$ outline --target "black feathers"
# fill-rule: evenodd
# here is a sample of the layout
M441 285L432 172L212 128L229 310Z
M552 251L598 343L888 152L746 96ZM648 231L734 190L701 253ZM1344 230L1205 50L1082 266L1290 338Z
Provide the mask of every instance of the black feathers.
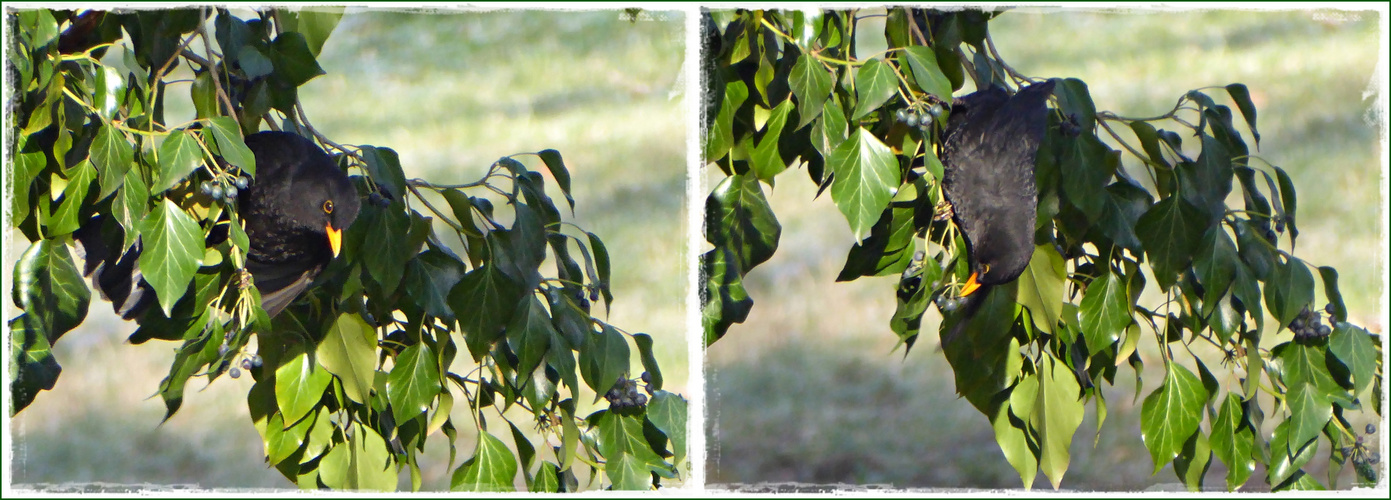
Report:
M295 134L280 132L262 132L245 137L245 142L256 158L257 177L239 197L238 213L244 222L250 245L246 266L262 296L262 306L269 316L276 316L302 292L338 253L343 230L355 220L361 206L355 188L330 157L309 140ZM111 244L121 241L114 224L107 223L106 216L98 215L87 222L74 236L82 245L84 271L104 298L112 302L114 311L126 319L137 319L154 303L155 293L143 279L138 263L140 243L118 254L110 252ZM211 239L226 238L215 231Z

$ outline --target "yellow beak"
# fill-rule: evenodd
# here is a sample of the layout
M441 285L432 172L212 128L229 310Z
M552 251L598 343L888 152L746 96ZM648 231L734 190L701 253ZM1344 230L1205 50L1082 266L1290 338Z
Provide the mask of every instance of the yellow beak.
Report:
M967 296L978 290L981 286L977 281L977 273L973 272L968 279L968 280L963 287L960 295L963 297Z
M340 252L342 234L341 230L336 229L331 226L331 224L326 224L325 229L334 258L338 256Z

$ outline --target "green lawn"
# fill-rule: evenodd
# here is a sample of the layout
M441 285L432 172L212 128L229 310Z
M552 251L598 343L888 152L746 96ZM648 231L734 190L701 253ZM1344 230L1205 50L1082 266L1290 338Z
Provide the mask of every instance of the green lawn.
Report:
M768 196L784 228L777 255L744 278L755 304L749 318L708 350L710 454L707 472L710 483L806 482L889 483L897 487L1019 488L1019 478L1000 453L987 419L954 393L953 377L932 333L924 336L908 356L890 351L897 340L887 326L894 309L893 277L834 283L854 238L827 194L814 201L815 188L798 172L791 172ZM1364 91L1384 87L1371 80L1378 56L1377 15L1364 13L1346 22L1321 21L1305 11L1069 12L1037 9L1007 13L991 23L991 33L1006 61L1024 74L1040 77L1077 77L1087 82L1097 107L1126 116L1152 116L1165 112L1190 88L1246 83L1259 110L1260 156L1290 172L1299 192L1297 256L1339 269L1341 287L1354 321L1378 333L1384 329L1385 200L1378 194L1383 168L1378 128L1368 122L1378 94L1364 98ZM1095 448L1096 418L1091 407L1073 442L1071 466L1062 487L1081 490L1135 490L1178 486L1170 465L1153 476L1151 460L1140 439L1133 371L1122 367L1115 386L1106 391L1109 413ZM882 38L882 20L868 19L858 32ZM1144 395L1157 388L1158 371L1143 373ZM1214 463L1207 486L1221 488L1224 469ZM936 312L924 321L924 331L936 331ZM1148 367L1160 366L1159 357L1142 353ZM1041 474L1033 487L1050 488ZM1345 470L1339 484L1350 484L1350 470ZM1246 489L1258 488L1262 470ZM1209 93L1226 104L1223 90ZM1327 461L1326 445L1315 462ZM1310 470L1322 482L1324 471Z
M688 344L684 333L686 129L691 125L678 84L684 54L684 21L681 13L666 13L665 20L629 22L613 11L388 12L348 13L326 44L319 61L328 74L309 82L299 93L313 125L336 142L391 147L398 151L407 176L443 184L476 181L493 161L502 156L551 148L561 151L571 172L576 207L573 221L603 238L615 264L611 282L616 300L607 321L631 331L652 334L669 391L688 393ZM109 304L96 300L84 325L63 337L54 350L64 370L54 391L46 392L13 420L13 483L103 483L195 484L205 488L294 487L264 463L259 436L251 425L244 400L251 380L222 378L205 391L198 380L191 381L182 410L161 427L164 405L154 394L172 359L174 344L122 345L134 325L112 317ZM426 489L447 489L449 480L447 437L432 435L422 464ZM460 433L458 465L471 454L468 410L455 410ZM173 86L169 118L191 114L185 87ZM546 180L552 199L563 200L552 179ZM6 260L11 267L26 243L21 242ZM529 428L530 416L513 415L521 427Z

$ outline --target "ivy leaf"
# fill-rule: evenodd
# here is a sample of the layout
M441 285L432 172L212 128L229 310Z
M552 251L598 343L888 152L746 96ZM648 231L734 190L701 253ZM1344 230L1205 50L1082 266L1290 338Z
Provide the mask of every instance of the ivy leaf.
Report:
M641 362L643 368L648 374L649 380L648 385L652 390L660 390L663 385L663 379L662 374L653 350L653 342L652 337L644 333L637 333L632 335L633 340L638 349Z
M221 116L210 119L208 129L211 133L221 155L226 161L239 168L248 175L254 177L256 173L255 156L245 144L236 121L229 117Z
M1213 224L1203 236L1193 262L1194 270L1205 290L1203 299L1204 315L1212 315L1212 307L1216 305L1219 299L1230 287L1235 276L1238 259L1235 244L1219 224Z
M1271 314L1278 320L1280 328L1286 328L1299 314L1302 310L1314 301L1313 275L1302 262L1293 258L1289 258L1275 265L1265 284L1264 295L1266 305Z
M518 303L524 296L525 291L508 277L489 264L468 272L449 293L448 300L465 334L465 341L476 362L490 350L491 343L503 335L504 327Z
M571 178L561 155L557 150L551 149L547 149L537 153L542 160L544 164L551 173L566 199L573 213L575 203L571 194Z
M858 71L855 78L855 88L857 99L856 107L851 119L857 120L877 109L897 93L898 81L893 68L881 59L869 59Z
M329 371L324 370L305 353L300 353L275 370L275 397L277 406L284 416L284 421L293 424L306 416L318 404L333 378Z
M47 228L49 238L68 234L78 230L82 222L82 209L87 199L88 192L97 176L97 172L89 161L84 160L69 171L68 175L67 184L62 193L61 203L49 220L43 223Z
M721 338L732 324L743 322L752 308L753 302L742 282L742 272L739 259L731 248L718 246L700 256L701 274L705 279L701 295L701 306L703 341L707 346Z
M901 173L895 156L888 148L868 131L861 127L856 130L855 135L845 141L833 151L828 161L828 165L834 173L831 189L832 196L837 206L846 217L857 243L863 241L890 201L901 182Z
M705 238L716 247L731 248L738 256L741 269L748 270L770 258L776 250L782 229L766 199L757 178L743 174L736 174L727 177L718 184L706 199Z
M308 46L306 38L302 33L290 31L281 33L270 46L269 58L274 68L276 75L281 78L292 87L299 87L314 77L325 74L324 70L320 67L315 58L314 52Z
M945 102L951 102L953 90L951 82L939 66L936 56L932 48L919 45L914 45L906 48L903 53L913 76L913 80L919 88Z
M784 100L774 108L765 124L764 133L757 143L749 158L754 172L760 180L771 182L773 178L788 167L779 153L780 138L784 129L787 116L794 107L792 100Z
M1045 362L1040 364L1040 381L1034 407L1029 420L1032 428L1039 433L1039 467L1050 480L1055 490L1059 487L1070 460L1069 448L1074 434L1082 421L1085 411L1083 403L1079 398L1081 388L1071 370L1064 365L1060 366L1055 358L1048 356Z
M45 334L45 344L56 342L59 337L82 323L88 311L91 294L72 258L67 246L52 239L42 239L30 245L15 265L12 294L15 305L25 311L26 318L12 323L12 330L16 324L24 327L41 326ZM19 351L21 343L14 346Z
M650 490L652 486L652 472L662 472L671 468L651 448L643 433L643 423L637 417L606 411L599 417L597 443L599 452L607 460L605 471L615 490Z
M360 152L365 160L366 168L372 180L385 190L396 200L403 199L406 187L405 176L399 161L399 156L392 148L380 148L373 146L363 146Z
M101 200L117 191L123 184L127 172L134 163L134 153L130 144L122 133L113 126L102 123L93 140L90 151L90 160L98 171L101 189L96 199Z
M480 432L474 456L459 467L453 474L451 481L450 492L507 492L514 491L513 480L518 470L516 458L503 442L487 432Z
M124 236L121 248L128 248L139 240L139 225L146 217L149 210L148 203L150 192L144 181L139 169L129 169L126 174L123 181L111 204L112 214L122 227Z
M435 353L428 343L422 342L407 347L395 357L395 364L387 378L386 393L396 419L402 423L426 412L441 390L441 376L439 366Z
M1254 471L1255 461L1251 454L1254 440L1251 428L1244 418L1240 398L1235 394L1229 393L1222 403L1216 419L1213 424L1210 442L1213 453L1226 465L1228 470L1226 478L1228 490L1234 490L1244 484Z
M152 192L156 194L166 191L186 178L197 167L201 164L202 156L202 150L194 137L184 130L176 130L166 137L159 148L159 163L160 169L158 180L153 187Z
M164 199L156 210L139 225L139 231L144 243L138 262L144 278L154 289L161 307L166 316L170 315L174 305L181 298L198 267L204 251L203 235L200 227L192 218L169 199Z
M1066 270L1063 258L1051 244L1036 246L1029 264L1018 280L1018 302L1029 309L1035 326L1042 332L1052 333L1062 312L1063 294L1063 287L1066 276Z
M282 413L275 413L269 420L264 438L267 458L270 464L277 464L287 459L302 447L310 429L315 423L318 417L323 415L323 410L314 418L305 418L290 426L285 426Z
M688 402L679 395L664 391L656 390L646 410L646 418L671 441L671 449L675 462L681 462L686 455L686 438Z
M506 334L509 345L518 358L515 369L519 373L531 373L542 361L550 344L550 340L558 334L553 327L551 319L541 302L532 294L522 300L506 329Z
M1258 148L1260 139L1260 135L1256 128L1257 116L1257 111L1251 100L1249 91L1246 85L1238 83L1226 85L1226 89L1242 114L1251 131Z
M1312 460L1318 448L1317 442L1308 442L1299 448L1297 452L1291 452L1289 430L1293 420L1288 419L1278 424L1269 443L1270 457L1270 464L1267 470L1267 480L1269 484L1278 489L1285 484L1287 479L1303 475L1301 468Z
M386 442L375 430L362 424L354 423L346 442L333 447L320 463L319 475L325 485L335 489L373 491L394 491L397 484L396 470Z
M1316 387L1311 381L1294 385L1285 396L1291 412L1289 419L1288 451L1291 456L1297 455L1299 449L1315 441L1320 431L1332 416L1332 406L1327 397L1322 392L1321 388Z
M1197 430L1202 417L1203 402L1207 400L1207 394L1200 381L1190 370L1176 363L1170 363L1162 386L1144 399L1141 414L1142 438L1151 455L1155 474L1167 463L1178 456L1188 438Z
M1197 492L1202 490L1202 482L1211 464L1212 454L1209 438L1200 431L1193 433L1185 442L1181 452L1173 461L1175 474L1181 479L1190 492Z
M1155 278L1162 289L1166 290L1176 282L1178 274L1187 267L1197 246L1201 232L1205 227L1203 214L1180 197L1172 196L1157 203L1142 215L1137 223L1136 230L1154 269ZM1161 462L1167 462L1170 458L1165 458Z
M735 81L727 84L722 102L718 113L711 123L709 132L705 138L704 160L708 162L715 162L725 157L734 145L734 115L736 111L749 96L748 86L741 81Z
M404 278L405 285L404 292L431 316L449 320L454 319L454 313L448 303L448 296L453 287L459 282L465 272L464 264L453 256L442 251L431 249L416 255L407 263Z
M1354 390L1354 394L1360 394L1373 384L1377 363L1376 355L1378 350L1372 340L1370 335L1366 330L1348 323L1337 323L1328 340L1328 346L1329 352L1336 356L1337 361L1347 368L1352 377Z
M1126 327L1132 322L1130 296L1126 281L1115 272L1108 271L1103 276L1095 278L1087 288L1080 305L1080 320L1088 351L1095 353L1107 349L1119 340Z
M810 55L804 53L799 56L796 63L791 70L788 82L790 88L797 100L800 119L794 130L799 130L821 115L825 101L829 98L832 87L832 79L830 73Z
M367 403L374 380L377 361L377 344L375 329L357 314L341 314L333 323L324 339L319 344L316 352L317 362L341 380L344 394L357 403Z
M596 402L615 385L619 377L629 372L630 350L622 334L609 325L605 325L601 333L586 335L586 346L579 352L579 362L581 374L585 381L595 392Z
M559 470L556 464L549 462L542 462L529 488L530 492L535 493L560 493L560 487L558 478L559 474Z

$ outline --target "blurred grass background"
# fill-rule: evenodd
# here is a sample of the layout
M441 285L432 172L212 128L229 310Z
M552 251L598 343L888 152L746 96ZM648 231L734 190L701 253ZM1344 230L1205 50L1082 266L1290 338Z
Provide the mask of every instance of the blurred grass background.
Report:
M928 313L918 346L905 358L887 324L894 310L895 276L834 282L854 238L827 194L814 201L815 187L796 171L767 194L784 230L777 254L744 278L755 305L748 319L707 351L709 454L707 476L710 484L785 482L883 484L913 488L1020 488L1020 478L1000 453L987 419L955 394L952 372L937 348L937 312ZM1247 84L1259 113L1260 156L1288 170L1299 192L1297 256L1340 270L1340 284L1352 321L1379 333L1384 330L1385 202L1379 192L1385 152L1378 142L1386 116L1375 110L1385 83L1371 80L1380 54L1376 12L1284 11L1072 11L1019 9L989 23L1002 58L1024 74L1039 77L1077 77L1087 82L1096 107L1126 116L1151 116L1167 112L1186 90L1238 82ZM1117 373L1117 385L1105 391L1109 414L1098 438L1093 405L1073 439L1071 464L1062 487L1077 490L1181 489L1170 465L1152 476L1152 463L1141 441L1133 371L1126 366ZM1156 352L1141 352L1147 367L1142 396L1154 390L1163 375ZM882 46L882 18L865 19L858 32ZM1205 486L1222 489L1225 468L1215 459ZM1262 468L1242 491L1261 489ZM1221 104L1231 105L1223 89L1207 91ZM1328 480L1318 465L1306 469L1322 483ZM1345 469L1338 484L1347 488L1353 476ZM1032 486L1047 489L1050 483L1040 474ZM861 37L861 54L878 50ZM1325 443L1314 463L1327 463ZM719 170L706 170L712 187ZM1352 419L1355 427L1370 422L1361 416Z
M572 221L603 238L614 264L611 283L615 299L608 321L631 332L652 334L668 391L687 394L688 344L685 335L685 132L695 121L683 108L684 16L679 12L649 12L637 23L620 19L622 11L396 11L350 9L323 48L319 63L327 71L299 91L311 123L334 142L395 148L407 175L442 184L474 182L501 156L552 148L561 151L570 170L576 209ZM264 463L261 440L251 424L245 401L251 377L223 378L204 390L202 381L191 379L182 410L161 426L165 406L155 393L178 345L158 341L135 347L123 343L136 325L120 321L96 294L86 322L55 345L55 355L64 368L55 390L41 393L30 407L11 420L13 485L84 483L194 485L204 488L294 488L293 484ZM425 489L449 488L447 437L431 435L422 462ZM469 412L456 406L453 417L460 430L456 467L473 453ZM172 124L192 115L185 86L171 86L168 116ZM547 176L547 193L562 207L563 197L538 160L522 160ZM6 274L28 243L19 236L7 246ZM531 429L531 416L508 412L521 429ZM597 409L582 395L581 414ZM233 11L245 20L250 11Z

